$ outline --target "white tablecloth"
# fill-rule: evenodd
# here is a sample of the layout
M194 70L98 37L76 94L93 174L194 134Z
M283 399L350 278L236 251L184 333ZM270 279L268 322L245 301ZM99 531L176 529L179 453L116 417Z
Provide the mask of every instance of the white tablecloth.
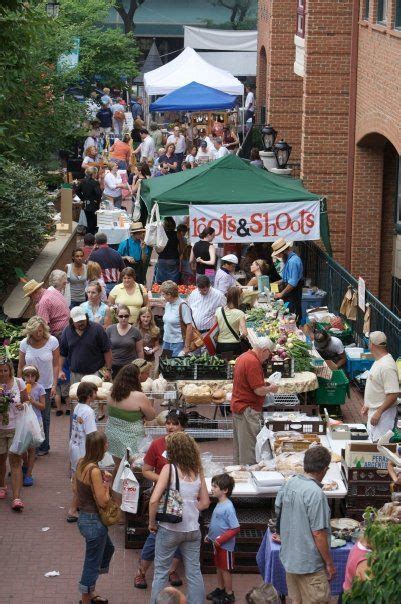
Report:
M112 228L99 228L99 231L107 235L108 243L110 245L116 245L120 244L124 240L130 238L130 230L129 226L125 228L116 227Z

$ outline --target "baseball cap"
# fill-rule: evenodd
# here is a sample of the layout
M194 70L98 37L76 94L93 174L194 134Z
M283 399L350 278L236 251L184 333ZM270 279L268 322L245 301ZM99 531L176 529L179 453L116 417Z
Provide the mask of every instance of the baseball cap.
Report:
M233 264L238 264L239 261L238 260L237 256L233 254L227 254L221 258L222 261L227 262Z
M70 314L70 318L71 318L73 322L77 322L86 320L86 315L84 310L79 306L78 306L71 309Z
M201 147L207 147L207 141L201 141L200 144Z
M384 332L379 331L375 331L370 333L369 340L371 343L377 346L386 346L387 344L387 338Z

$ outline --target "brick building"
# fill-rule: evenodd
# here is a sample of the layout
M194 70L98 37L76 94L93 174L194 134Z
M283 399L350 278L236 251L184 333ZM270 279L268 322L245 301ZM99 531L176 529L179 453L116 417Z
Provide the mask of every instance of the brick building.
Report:
M260 123L272 123L281 137L293 146L291 161L300 161L300 173L306 187L327 197L329 210L331 237L335 258L355 275L365 277L369 288L388 305L398 306L401 287L401 174L400 165L401 141L401 0L259 0L257 98Z

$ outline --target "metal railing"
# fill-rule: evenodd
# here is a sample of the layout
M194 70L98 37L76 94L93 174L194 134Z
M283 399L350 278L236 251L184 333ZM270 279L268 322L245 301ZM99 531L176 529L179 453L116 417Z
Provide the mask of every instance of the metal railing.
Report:
M401 317L401 278L393 277L392 284L392 289L391 308L394 314Z
M261 150L263 147L261 135L261 129L263 126L259 124L253 124L248 131L245 136L238 150L237 155L244 159L249 159L251 148L255 147Z
M312 242L303 242L298 244L301 256L303 260L305 276L311 278L311 282L327 293L326 303L330 311L338 313L348 286L358 289L358 280L323 251L319 246ZM395 314L371 293L367 289L366 294L366 303L370 304L371 312L370 331L381 330L387 335L389 352L396 358L401 356L401 318ZM366 345L363 328L364 318L364 313L358 308L356 321L347 321L352 327L356 342L360 345Z

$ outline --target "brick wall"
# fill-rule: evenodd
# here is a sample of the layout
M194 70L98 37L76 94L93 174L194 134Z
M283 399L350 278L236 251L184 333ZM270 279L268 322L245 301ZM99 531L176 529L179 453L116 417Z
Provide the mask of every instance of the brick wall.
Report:
M293 66L294 60L294 38L296 23L296 12L297 0L260 0L258 18L258 46L259 56L257 77L258 107L265 104L267 108L266 115L266 122L270 122L278 132L278 139L283 138L292 145L291 161L300 161L301 135L302 95L302 79L294 74ZM267 58L265 75L262 69L263 62L260 58L260 50L265 47Z
M348 129L352 11L352 0L337 2L326 0L319 0L319 2L308 1L307 6L305 48L305 72L303 83L302 137L301 146L301 177L308 189L323 195L327 198L332 246L336 259L340 262L344 261L345 247L344 243L346 202Z
M394 229L394 220L396 185L396 180L398 157L396 151L392 145L388 143L384 148L383 163L383 181L382 204L381 243L379 285L379 297L388 307L391 303L392 278L394 262L394 242L395 238Z

